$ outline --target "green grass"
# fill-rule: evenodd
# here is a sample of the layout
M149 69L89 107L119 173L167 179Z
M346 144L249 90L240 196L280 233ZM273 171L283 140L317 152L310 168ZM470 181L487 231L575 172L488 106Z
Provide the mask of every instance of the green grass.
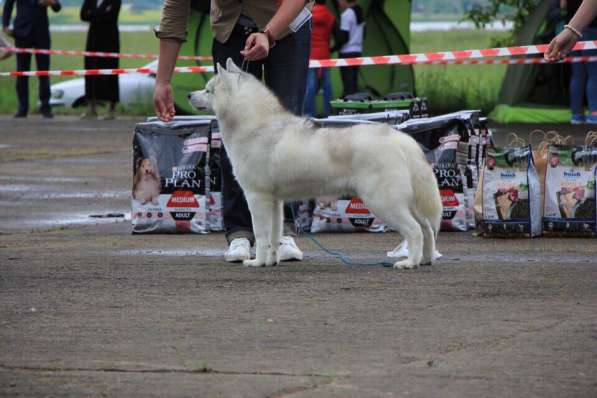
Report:
M153 33L149 32L127 32L121 33L121 53L156 53L158 49L158 42ZM84 50L86 34L82 32L53 32L52 37L52 49ZM15 113L17 106L14 78L0 77L0 114ZM57 56L51 56L51 70L70 69L83 69L83 57ZM147 103L133 106L127 109L120 107L119 112L134 115L146 115L152 112L151 99L148 99ZM38 78L29 78L30 110L36 109L38 98ZM120 59L120 66L124 68L130 68L142 66L150 62L150 60ZM0 62L0 71L9 71L16 70L16 64L15 57L13 56L8 59ZM56 108L56 114L80 114L81 110L66 109ZM72 77L51 77L51 84L66 80L74 79Z
M487 113L495 106L506 69L505 65L480 65L468 66L462 65L446 66L430 65L415 66L417 90L419 95L428 97L432 112L436 114L468 108L481 108ZM411 51L415 53L433 51L472 49L488 47L491 38L504 33L474 31L449 31L412 33ZM151 32L122 32L121 37L121 52L156 53L158 48L158 41ZM69 33L61 32L52 34L53 48L83 50L87 34L81 32ZM13 78L0 78L0 114L13 113L16 109L16 97ZM51 69L83 69L83 59L77 57L51 56ZM148 103L126 109L121 108L120 112L133 115L145 115L153 111L148 98ZM33 77L30 81L30 108L34 110L37 103L37 79ZM126 68L142 66L150 61L144 60L121 59L120 66ZM0 62L0 71L10 71L15 69L15 57ZM81 110L57 109L58 114L79 114ZM52 83L73 78L51 78Z
M431 113L436 114L450 112L463 109L481 109L488 114L497 104L500 89L507 67L506 65L417 65L415 69L416 86L418 95L425 96L429 99ZM486 48L490 44L491 38L505 34L504 32L464 31L430 32L413 33L411 37L411 52L416 53L436 51L442 51Z

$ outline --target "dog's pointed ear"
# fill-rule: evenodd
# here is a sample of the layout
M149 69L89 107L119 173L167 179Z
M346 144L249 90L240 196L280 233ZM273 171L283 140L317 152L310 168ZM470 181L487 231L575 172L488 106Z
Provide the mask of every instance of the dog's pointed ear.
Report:
M217 73L220 75L224 76L228 73L226 69L219 63L217 63Z
M226 64L226 68L229 73L241 73L242 71L234 62L231 58L228 58Z

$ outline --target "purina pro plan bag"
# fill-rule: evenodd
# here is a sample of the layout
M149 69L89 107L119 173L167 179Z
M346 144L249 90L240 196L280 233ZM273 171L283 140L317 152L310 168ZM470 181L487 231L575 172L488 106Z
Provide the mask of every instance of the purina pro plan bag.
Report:
M205 176L209 147L210 121L180 121L172 123L153 122L137 124L134 132L133 149L132 226L132 233L208 233L206 198L207 191Z

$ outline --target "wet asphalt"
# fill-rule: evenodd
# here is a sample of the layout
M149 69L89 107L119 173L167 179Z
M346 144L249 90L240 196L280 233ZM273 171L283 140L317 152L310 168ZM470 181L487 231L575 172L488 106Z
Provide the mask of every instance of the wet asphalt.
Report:
M225 243L223 235L130 235L129 202L132 163L131 142L135 118L112 121L85 121L64 117L48 121L35 117L22 121L0 116L0 396L55 397L87 396L144 397L386 397L390 396L439 397L496 396L597 397L597 240L585 239L486 240L467 233L441 233L438 245L445 257L436 265L406 272L379 267L348 267L322 252L304 236L298 239L307 259L273 268L248 269L221 261ZM400 241L396 234L321 234L321 242L362 262L381 260ZM525 136L534 128L555 129L579 138L588 130L585 126L496 126L498 144L512 131Z

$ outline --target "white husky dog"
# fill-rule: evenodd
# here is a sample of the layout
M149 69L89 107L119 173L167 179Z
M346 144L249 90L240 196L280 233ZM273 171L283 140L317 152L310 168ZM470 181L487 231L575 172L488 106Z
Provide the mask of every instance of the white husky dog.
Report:
M204 90L189 93L189 101L198 109L212 109L217 116L223 140L237 179L245 194L252 217L256 243L256 259L243 261L246 266L270 266L279 263L278 252L283 222L283 201L323 196L353 194L363 199L370 210L402 235L406 241L409 249L407 259L394 263L394 268L414 268L422 264L431 264L434 259L436 237L439 230L442 214L442 203L434 174L417 142L409 136L383 124L366 124L343 128L317 128L307 119L295 116L283 108L273 93L252 75L243 72L229 58L225 69L217 64L218 74L209 81Z

